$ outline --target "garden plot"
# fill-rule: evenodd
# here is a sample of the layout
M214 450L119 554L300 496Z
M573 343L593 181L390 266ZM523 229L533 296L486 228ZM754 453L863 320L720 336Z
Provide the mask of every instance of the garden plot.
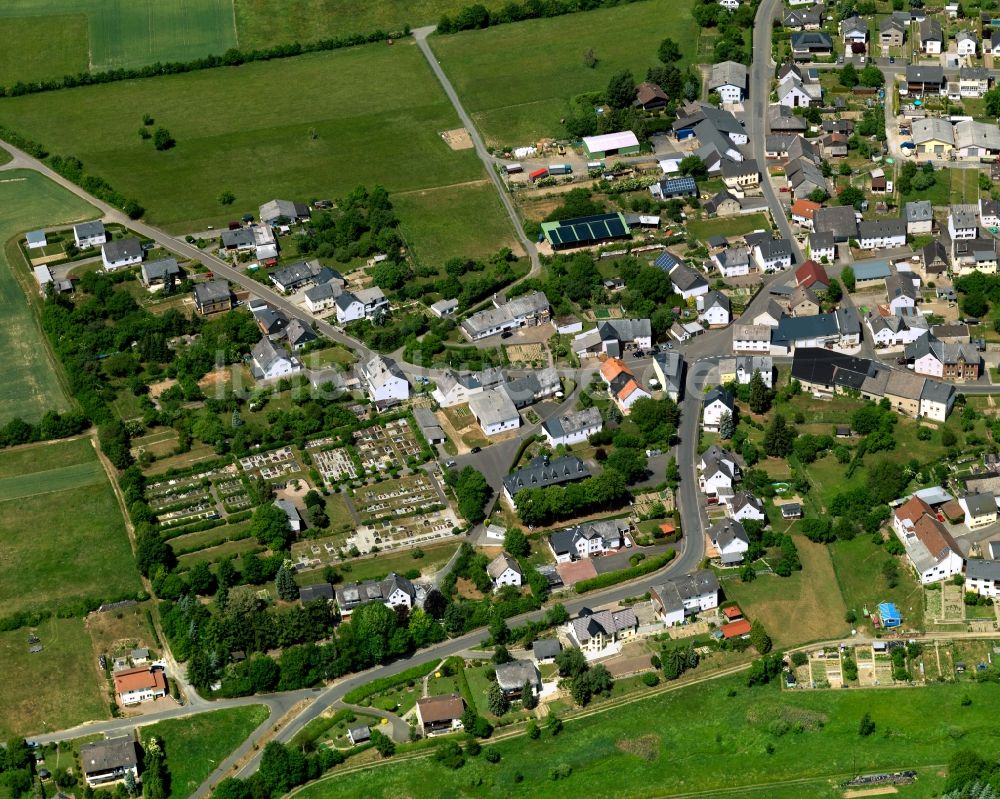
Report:
M281 480L281 478L302 472L302 468L289 445L277 449L240 458L240 465L244 472L253 479L258 477L268 480Z
M334 485L344 479L356 479L358 475L358 469L346 448L330 448L334 441L331 437L306 443L306 450L310 455L317 470L323 478Z
M410 458L419 458L422 448L407 419L401 418L388 423L367 428L356 432L354 439L364 468L373 471L381 471L405 464Z
M936 585L932 588L927 586L924 590L925 602L925 614L928 620L936 621L942 618L943 609L942 594L940 586Z
M943 607L940 619L943 622L963 622L965 619L966 611L964 601L964 591L962 586L958 586L947 583L943 583L941 589Z
M675 507L674 502L673 492L667 489L657 492L651 492L638 495L635 499L635 512L637 516L642 517L648 515L655 504L662 504L666 513L672 513Z
M874 656L874 677L875 685L890 686L895 682L892 675L893 671L892 661L888 655L883 655L879 654Z
M854 648L854 657L858 667L858 681L860 686L865 687L870 687L874 685L875 681L874 655L871 646L859 646Z

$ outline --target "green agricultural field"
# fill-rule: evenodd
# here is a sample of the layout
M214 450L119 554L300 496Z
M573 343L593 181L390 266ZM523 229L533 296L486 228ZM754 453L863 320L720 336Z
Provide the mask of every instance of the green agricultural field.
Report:
M20 474L0 479L0 599L3 615L29 609L54 609L67 607L80 600L113 598L142 590L116 497L92 447L88 453L81 444L91 445L89 440L44 444L0 454L0 474L11 474L11 469L3 465L8 455L24 468ZM26 463L32 450L39 453L38 464ZM37 534L26 535L26 519ZM53 466L64 454L65 466Z
M35 292L35 285L16 243L0 248L0 308L4 321L0 331L0 347L5 353L6 373L0 392L0 425L15 417L35 422L49 409L64 410L69 407L68 399L57 377L56 368L46 346L41 345L42 335L21 283L12 270L18 270L24 286ZM14 170L0 174L0 205L4 210L0 218L0 244L34 227L50 226L77 221L97 215L93 208L35 172Z
M0 5L0 30L5 46L0 58L0 81L7 86L15 82L56 78L90 69L97 71L115 68L132 68L160 61L188 61L205 55L218 54L237 45L233 0L8 0Z
M322 780L296 794L301 799L349 799L374 796L419 796L432 799L465 795L467 786L475 784L475 797L513 799L543 796L555 798L586 796L590 799L626 799L650 796L651 785L657 796L812 796L818 794L792 786L799 782L822 785L862 773L943 765L958 748L974 746L984 753L996 751L1000 741L992 710L1000 696L1000 686L987 684L942 685L904 691L871 690L783 692L774 686L750 690L739 676L683 688L577 720L568 719L560 736L536 742L522 736L493 743L503 759L492 765L481 757L468 759L463 769L452 771L428 758L390 764ZM868 738L858 737L858 721L867 710L875 721L876 733ZM960 699L967 691L973 704L962 708ZM793 733L787 728L799 723L803 732ZM554 770L569 775L553 779Z
M227 757L261 724L268 718L268 709L262 705L252 705L199 714L191 717L161 721L141 728L140 734L144 742L154 737L161 740L170 776L170 792L167 799L187 799L223 760Z
M107 703L100 690L97 665L92 656L92 647L82 619L58 619L52 618L30 630L24 628L0 634L0 739L8 739L14 735L29 735L69 728L86 721L102 719L107 716ZM36 653L29 653L27 634L33 631L39 637L43 650ZM0 576L0 584L6 586L8 578L5 568ZM6 550L6 545L0 542L0 549Z
M472 114L488 142L500 145L520 145L563 133L560 121L569 111L569 98L584 92L604 90L612 73L626 67L641 81L648 67L656 63L656 50L662 38L673 37L689 58L694 55L699 31L690 14L690 0L645 0L608 9L499 26L495 28L432 38L431 44L466 108ZM592 47L598 60L594 69L583 64L583 53Z
M403 192L485 179L484 168L472 150L452 151L439 134L459 126L458 119L415 44L407 40L390 47L382 44L233 67L0 100L0 122L46 145L52 152L76 154L93 174L103 177L123 194L138 198L147 209L147 220L178 233L228 221L276 196L304 200L316 197L342 196L358 185L382 184L391 192ZM176 147L162 153L137 135L144 112L153 115L156 124L168 128L176 141ZM224 189L234 192L237 204L227 209L216 199ZM420 224L404 218L403 224Z
M476 257L490 255L503 246L509 247L518 255L524 254L515 237L511 224L492 183L486 180L466 185L427 189L396 195L391 199L403 223L403 233L416 259L422 264L441 265L449 258L458 256Z

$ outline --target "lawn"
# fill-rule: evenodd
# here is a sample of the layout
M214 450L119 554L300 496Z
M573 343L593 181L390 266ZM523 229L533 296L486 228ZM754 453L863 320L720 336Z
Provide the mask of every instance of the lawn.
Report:
M830 555L825 546L808 541L804 536L796 535L795 542L804 569L785 578L772 575L762 575L748 584L736 579L727 579L723 584L727 599L736 600L748 617L761 621L778 647L838 636L847 632L847 626L843 621L846 608L837 581ZM778 522L778 529L782 529L782 523Z
M79 441L46 445L0 454L0 465L10 454L16 463L24 464L25 474L0 480L0 549L4 553L0 570L0 606L5 614L35 608L67 608L82 600L117 599L141 589L118 503L93 450L84 454ZM73 466L46 468L64 451L68 460L80 460ZM35 450L41 455L38 465L25 464L26 453ZM26 521L37 534L26 534ZM9 474L11 468L0 466L0 473Z
M4 359L6 370L0 393L0 425L15 417L37 422L48 409L65 410L69 405L48 349L39 343L42 335L22 285L36 286L15 242L0 249L0 308L4 321L0 334L0 349L7 353ZM14 236L36 227L56 225L80 220L96 214L93 208L35 172L17 170L4 173L0 183L0 207L4 208L0 223L0 243L5 243ZM20 272L21 283L13 270Z
M39 638L44 650L38 653L30 654L27 640L28 628L0 633L0 732L0 739L8 739L13 735L28 735L65 729L85 721L106 718L108 705L100 690L98 674L89 639L82 619L56 619L52 618L33 629Z
M978 184L979 170L973 169L956 169L951 171L951 203L955 204L970 203L978 203L980 192Z
M268 709L262 705L252 705L204 713L184 718L161 721L141 728L141 737L144 742L154 737L161 740L170 776L170 792L167 799L187 799L217 766L237 748L254 730L268 718Z
M349 561L339 567L346 581L361 581L382 578L392 571L401 574L412 569L420 569L423 574L431 574L447 562L458 547L458 543L444 543L421 548L425 557L417 559L413 558L413 549L392 553L381 553L375 557ZM349 571L344 567L351 566Z
M770 224L765 214L761 213L754 213L749 215L723 219L695 219L687 222L687 228L690 239L704 241L715 235L733 236L748 233L759 229L770 230Z
M656 50L662 38L673 37L689 59L694 55L698 30L690 14L690 0L645 0L608 9L504 25L482 30L432 38L431 45L465 106L490 144L515 145L534 143L540 138L564 134L560 120L569 112L569 98L584 92L604 90L612 74L627 67L641 81L648 67L656 63ZM592 47L598 61L592 69L583 64L583 53Z
M485 180L465 185L427 189L395 195L392 201L403 222L403 234L418 263L440 266L451 257L476 257L490 255L503 246L509 247L518 255L524 254L515 237L510 221L491 182Z
M345 195L359 185L382 184L393 193L485 179L484 170L473 150L452 151L438 134L459 126L459 121L417 47L408 40L392 46L373 45L273 61L0 100L0 122L46 145L52 152L71 153L125 195L138 198L147 209L146 220L177 233L222 224L276 196L302 200ZM161 153L137 135L144 113L149 113L176 139L176 147ZM224 207L216 199L224 189L235 193L236 205ZM404 217L404 225L420 224Z
M160 61L187 61L210 54L220 54L237 44L233 0L127 0L8 0L0 5L0 30L5 46L0 59L0 80L8 86L19 80L37 80L61 77L83 71L136 67Z
M926 190L920 191L915 190L908 194L900 193L900 203L918 200L929 200L934 205L948 205L952 194L951 187L953 172L962 172L966 170L937 169L935 173L935 184Z
M554 798L586 796L590 799L648 797L654 785L656 796L740 795L744 785L758 796L813 796L812 790L776 791L794 781L846 779L855 774L944 764L954 751L973 742L980 751L994 751L1000 742L993 712L1000 688L991 684L939 685L908 691L904 702L896 691L867 690L782 692L775 686L749 690L738 676L684 688L578 720L568 720L558 738L545 737L543 747L523 736L491 743L502 755L498 765L473 757L455 772L425 758L324 779L300 792L301 799L391 796L451 797L464 795L516 799L543 795ZM858 737L858 721L868 711L876 724L876 734L866 739ZM800 734L783 734L774 727L775 720L803 725ZM961 707L960 698L968 691L972 706ZM568 775L552 779L555 768Z
M881 601L895 602L903 617L903 626L908 629L923 629L923 596L908 564L899 563L898 586L889 588L881 571L884 563L890 557L883 548L872 544L868 536L860 536L850 541L838 541L828 545L837 577L847 608L854 610L858 618L857 627L865 626L871 633L871 624L861 616L864 606L873 612Z

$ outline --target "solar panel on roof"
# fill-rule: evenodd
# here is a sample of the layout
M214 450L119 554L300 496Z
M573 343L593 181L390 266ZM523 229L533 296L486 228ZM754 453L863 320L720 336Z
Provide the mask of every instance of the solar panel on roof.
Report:
M620 219L616 218L609 221L607 226L611 235L625 235L625 228Z

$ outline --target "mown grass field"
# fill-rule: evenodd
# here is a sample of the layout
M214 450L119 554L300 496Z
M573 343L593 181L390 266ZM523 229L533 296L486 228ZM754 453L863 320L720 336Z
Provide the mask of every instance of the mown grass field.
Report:
M11 453L0 453L0 465L9 454L24 472L0 479L0 606L4 615L25 609L62 607L81 599L115 597L142 589L116 498L89 441L71 441L25 448ZM28 462L32 450L40 453L37 467ZM11 468L0 466L0 473L9 474Z
M630 69L638 81L643 79L648 67L657 63L656 50L662 38L671 37L679 44L688 59L694 56L699 32L690 14L690 0L647 0L607 9L499 26L495 28L432 38L431 44L467 111L471 113L488 143L523 146L544 137L564 135L560 119L570 111L569 98L584 92L604 91L612 74L621 69ZM598 61L593 69L583 65L583 53L592 47Z
M144 743L154 737L162 742L171 779L168 799L187 799L218 765L238 747L268 716L267 708L261 704L204 713L185 718L165 720L141 728L140 734Z
M395 208L403 221L403 232L412 251L421 263L440 264L453 256L474 257L490 255L503 246L510 247L518 256L523 253L493 185L487 180L466 185L435 188L395 195L392 199Z
M942 685L909 690L781 691L775 686L748 690L739 676L684 688L566 723L561 735L535 742L524 736L494 743L503 758L495 765L477 757L455 772L427 759L380 767L318 782L297 794L300 799L348 799L373 796L419 796L431 799L467 795L486 798L575 797L627 799L647 796L742 795L777 796L830 795L831 783L849 779L852 774L943 765L953 751L970 745L983 752L994 752L1000 742L1000 732L994 723L993 706L1000 697L1000 686L987 684L955 686ZM858 721L867 710L877 725L873 737L858 736ZM798 781L827 788L820 794L791 788ZM802 733L784 732L774 721L803 725ZM552 779L553 769L570 770L569 776ZM973 702L965 708L959 703L966 692Z
M35 283L15 243L0 249L0 309L4 322L0 329L0 348L4 353L5 374L0 389L0 425L15 417L36 422L48 409L65 410L69 405L46 346L41 344L42 335L25 293L13 270L21 270L23 281L34 289ZM0 206L4 209L0 217L0 244L5 244L14 236L36 227L57 225L96 216L93 208L35 172L14 170L0 174Z
M141 66L159 61L187 61L210 54L218 54L237 45L233 0L8 0L0 5L0 34L4 42L4 52L0 57L0 82L8 86L19 80L29 81L60 77L82 71Z
M43 651L30 654L27 641L28 629L24 628L0 634L0 739L8 739L14 735L28 735L65 729L85 721L105 718L108 714L108 708L99 688L98 676L90 642L82 619L49 619L33 630L39 637ZM10 579L5 567L0 577L0 585L5 586ZM0 544L0 552L7 548Z
M391 192L404 192L485 179L484 169L472 150L451 151L439 133L460 126L457 117L415 44L406 40L393 46L375 45L270 62L6 99L0 102L0 122L47 145L52 152L71 153L124 194L138 198L147 209L146 219L175 233L223 223L275 197L303 200L342 196L358 185L382 184ZM169 129L177 145L162 153L137 136L144 112ZM235 205L225 208L216 199L226 189L237 197Z

